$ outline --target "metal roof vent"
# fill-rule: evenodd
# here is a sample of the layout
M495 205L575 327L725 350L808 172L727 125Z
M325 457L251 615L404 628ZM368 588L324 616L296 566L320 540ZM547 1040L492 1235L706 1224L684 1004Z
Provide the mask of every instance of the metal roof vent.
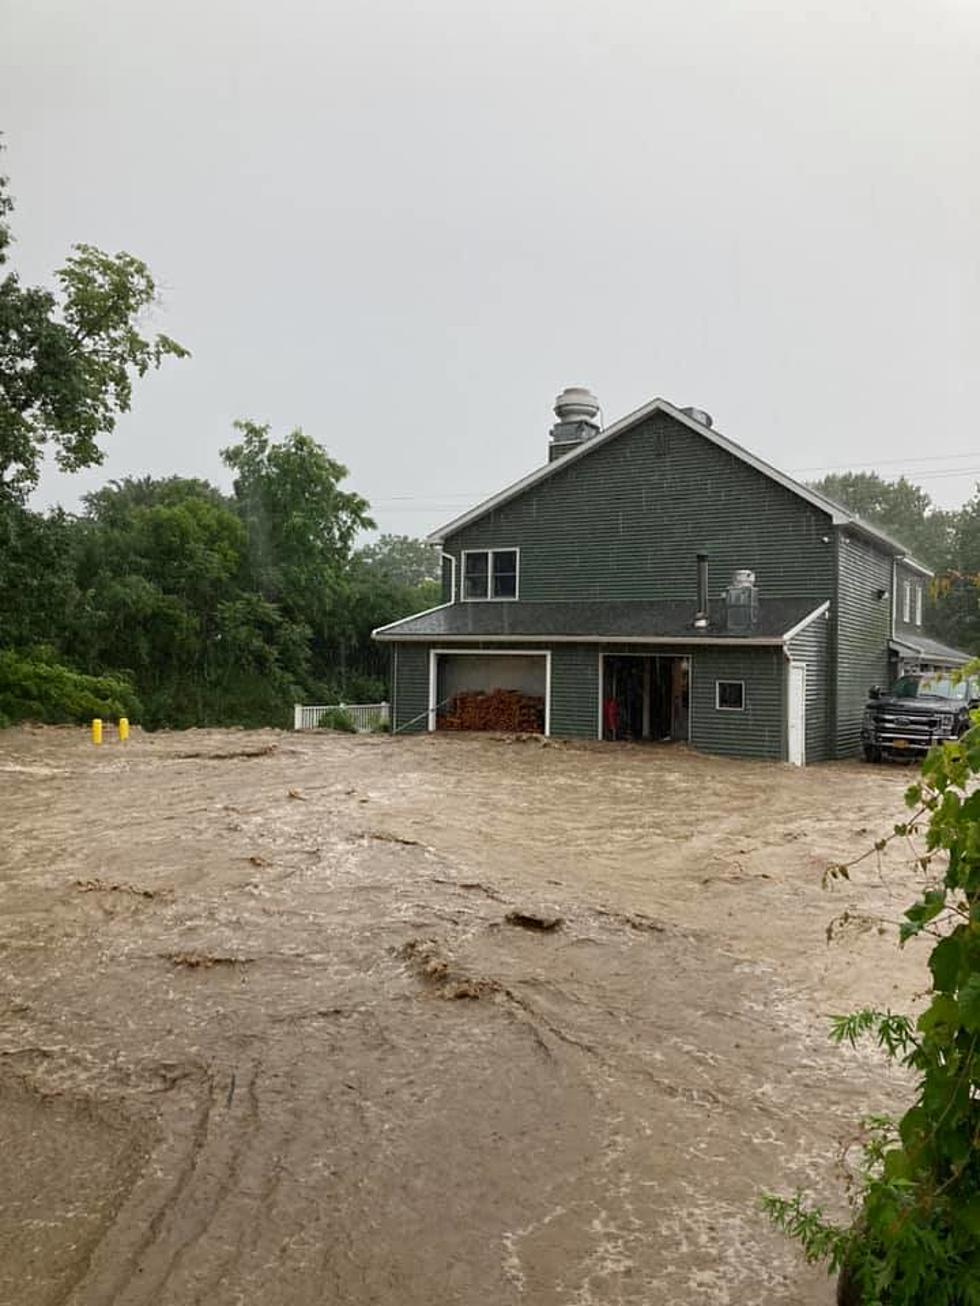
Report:
M713 428L713 419L709 413L704 410L691 406L686 406L681 409L682 412L699 423L709 428Z
M559 421L551 428L551 442L549 450L549 461L553 461L598 433L600 428L597 419L600 409L599 401L587 387L567 387L556 398L553 409Z
M755 583L756 579L754 572L748 569L739 569L734 572L731 584L725 591L726 613L726 625L728 630L734 633L746 633L756 626L758 618L758 590Z

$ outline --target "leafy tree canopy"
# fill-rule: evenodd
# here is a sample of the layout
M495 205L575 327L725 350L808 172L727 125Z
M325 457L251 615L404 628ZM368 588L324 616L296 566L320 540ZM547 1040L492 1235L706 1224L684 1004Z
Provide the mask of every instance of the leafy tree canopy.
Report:
M64 267L55 273L60 292L22 285L16 273L8 273L0 282L0 496L22 501L37 483L45 449L51 447L60 468L70 471L101 463L104 456L99 440L114 429L118 415L130 410L133 379L160 365L165 356L184 357L189 351L167 335L141 335L138 319L156 299L156 283L144 262L127 253L108 254L89 244L76 244ZM8 218L13 206L6 177L0 177L0 264L6 264L12 239Z
M440 559L438 550L420 540L403 535L383 534L375 542L359 549L359 557L372 573L385 577L397 585L418 586L426 582L438 582L440 575Z
M873 471L829 475L812 484L812 488L841 504L870 523L876 525L906 547L913 556L937 570L945 568L948 564L957 515L936 508L926 492L903 477L893 481L886 480Z

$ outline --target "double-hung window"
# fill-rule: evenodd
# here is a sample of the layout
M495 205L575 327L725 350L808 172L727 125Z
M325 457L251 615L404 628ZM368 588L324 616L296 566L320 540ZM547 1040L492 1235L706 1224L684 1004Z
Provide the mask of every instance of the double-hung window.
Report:
M514 599L518 598L519 554L518 549L464 550L462 570L462 599L467 600Z
M909 625L911 622L912 594L912 586L910 581L903 581L903 621Z
M915 622L916 626L922 626L923 598L923 588L921 584L917 584L915 590Z

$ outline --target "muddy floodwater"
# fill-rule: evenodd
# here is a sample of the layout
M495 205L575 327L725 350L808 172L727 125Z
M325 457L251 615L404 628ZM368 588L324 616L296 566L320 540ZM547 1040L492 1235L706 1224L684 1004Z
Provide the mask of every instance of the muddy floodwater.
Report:
M828 893L819 884L825 864L857 853L899 818L908 770L843 763L805 769L704 757L686 749L443 736L403 739L231 731L144 735L94 749L79 730L25 729L0 732L0 1303L11 1306L445 1306L604 1306L830 1304L834 1290L756 1212L759 1191L804 1186L834 1204L840 1192L837 1153L862 1114L899 1105L908 1089L870 1050L835 1050L825 1038L828 1015L870 1002L905 1010L924 983L925 948L900 951L872 918L899 916L914 886L896 860ZM849 917L828 945L827 922L846 911Z

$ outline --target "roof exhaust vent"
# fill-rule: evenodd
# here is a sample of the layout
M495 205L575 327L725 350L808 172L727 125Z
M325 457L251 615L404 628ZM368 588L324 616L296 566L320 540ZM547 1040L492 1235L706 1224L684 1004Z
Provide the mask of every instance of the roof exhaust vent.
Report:
M713 419L711 415L704 410L691 406L686 406L681 409L681 411L695 421L708 428L713 428Z
M599 401L590 390L584 387L567 387L555 400L554 411L559 421L550 429L551 441L549 449L549 461L553 461L580 445L598 433L600 428L597 419L600 409Z
M697 608L693 624L695 628L704 629L709 625L708 568L708 553L700 550L697 554Z
M747 633L755 627L758 617L758 590L755 583L755 573L748 569L739 569L734 572L731 584L725 591L726 615L726 628L733 633Z

